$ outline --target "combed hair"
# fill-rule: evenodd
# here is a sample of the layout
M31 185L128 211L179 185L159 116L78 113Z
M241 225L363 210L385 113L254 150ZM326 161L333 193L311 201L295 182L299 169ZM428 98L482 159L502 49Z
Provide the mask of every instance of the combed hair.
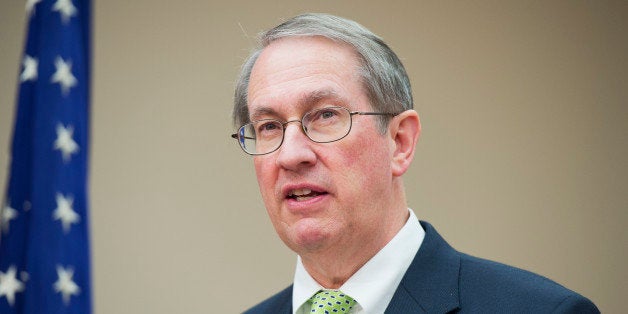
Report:
M397 56L382 39L358 23L347 19L327 14L306 13L295 17L259 35L259 46L253 51L243 65L236 83L234 99L233 121L236 126L249 122L249 114L247 104L247 94L250 76L253 67L262 50L276 40L291 37L308 37L319 36L338 42L344 43L352 47L360 58L361 69L359 74L366 90L373 109L379 112L399 112L413 108L413 102L410 82L404 67ZM383 134L387 127L390 116L380 116L380 128Z

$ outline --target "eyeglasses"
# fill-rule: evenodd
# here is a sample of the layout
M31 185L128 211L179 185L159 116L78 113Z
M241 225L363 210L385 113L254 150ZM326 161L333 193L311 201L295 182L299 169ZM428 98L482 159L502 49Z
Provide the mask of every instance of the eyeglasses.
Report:
M251 155L262 155L271 153L277 150L283 143L286 126L290 123L295 122L300 122L304 133L311 141L318 143L327 143L337 141L347 136L351 130L352 124L352 117L355 115L368 115L395 116L400 113L390 113L350 111L343 107L327 107L306 112L300 120L292 120L284 122L273 119L263 119L245 124L238 129L237 133L232 134L231 137L237 140L244 152Z

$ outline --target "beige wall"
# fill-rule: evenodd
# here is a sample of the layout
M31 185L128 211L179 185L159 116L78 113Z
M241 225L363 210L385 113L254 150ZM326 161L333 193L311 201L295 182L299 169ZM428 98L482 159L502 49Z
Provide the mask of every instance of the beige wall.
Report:
M628 78L628 3L624 1L502 1L448 2L380 1L367 4L357 1L276 1L252 4L245 0L228 1L106 0L94 2L93 126L91 160L91 210L94 292L96 313L237 313L290 283L296 257L276 237L259 197L251 161L228 136L232 130L229 120L233 84L238 68L259 31L297 13L308 11L328 12L355 19L385 38L405 63L411 78L424 129L412 169L405 175L409 202L419 217L433 223L453 246L465 252L522 267L543 274L593 299L603 312L620 313L628 286L627 228ZM0 1L0 190L5 189L7 156L24 23L23 1Z

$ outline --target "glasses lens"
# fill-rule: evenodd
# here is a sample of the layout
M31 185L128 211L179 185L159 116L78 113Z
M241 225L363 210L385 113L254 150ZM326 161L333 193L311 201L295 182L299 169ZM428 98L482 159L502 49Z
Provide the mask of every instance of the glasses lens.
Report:
M350 113L346 108L340 107L328 107L308 112L303 118L303 126L309 138L316 142L330 142L338 140L347 135L351 126L351 117Z
M238 137L240 145L247 153L255 155L268 153L277 149L281 143L283 135L283 127L281 122L273 120L262 120L255 122L246 124L241 127L238 132Z

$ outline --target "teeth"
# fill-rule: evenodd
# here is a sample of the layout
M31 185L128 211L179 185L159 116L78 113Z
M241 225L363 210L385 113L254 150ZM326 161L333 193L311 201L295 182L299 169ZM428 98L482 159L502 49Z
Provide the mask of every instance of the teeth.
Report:
M302 196L310 194L312 191L309 189L299 189L292 191L290 194L294 196Z

